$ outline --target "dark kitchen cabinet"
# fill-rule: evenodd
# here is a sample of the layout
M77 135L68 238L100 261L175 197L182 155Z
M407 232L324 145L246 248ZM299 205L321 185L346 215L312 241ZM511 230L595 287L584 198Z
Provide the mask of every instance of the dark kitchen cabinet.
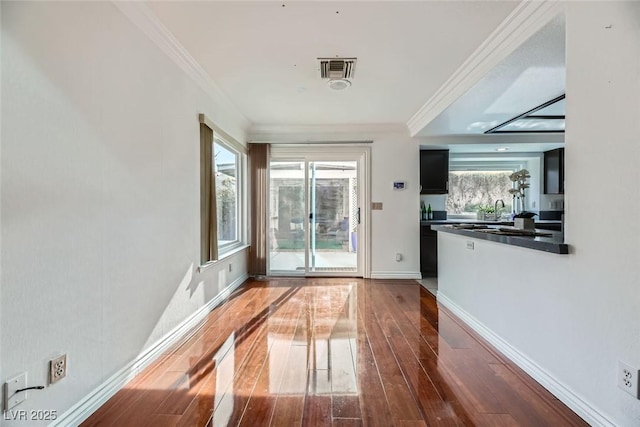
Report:
M557 149L544 152L544 194L564 194L564 148L559 148Z
M421 228L421 251L420 255L421 263L421 272L423 277L437 277L438 258L437 253L437 232L432 230L428 225L423 225Z
M421 194L444 194L448 193L449 157L449 150L420 150L420 174Z

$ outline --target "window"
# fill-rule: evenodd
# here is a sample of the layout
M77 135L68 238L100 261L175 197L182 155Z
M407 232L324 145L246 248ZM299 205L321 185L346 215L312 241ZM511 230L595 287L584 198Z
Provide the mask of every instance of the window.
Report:
M505 154L499 157L477 154L460 154L454 155L450 158L449 173L449 192L446 201L446 208L448 216L452 218L475 218L478 211L493 213L493 209L497 200L502 200L506 206L500 209L500 213L505 216L512 212L513 198L509 191L514 186L509 177L513 172L525 168L529 170L532 177L530 181L531 187L527 193L529 203L534 206L538 203L539 199L538 193L540 189L538 184L539 176L539 164L542 158L537 154L524 153L510 156Z
M238 197L240 193L238 186L239 183L237 177L240 169L239 160L239 154L233 151L225 145L223 141L219 139L215 139L214 146L214 158L216 193L218 243L219 251L224 251L224 248L238 242L238 226L239 222L238 213Z
M504 212L511 212L512 197L508 191L514 186L509 177L515 170L510 169L506 170L471 170L449 171L449 195L447 199L447 212L456 215L475 215L481 208L492 207L496 200L503 200L505 204Z
M244 244L246 238L245 191L246 149L232 138L217 128L202 115L200 115L201 153L201 265L220 259L226 253Z

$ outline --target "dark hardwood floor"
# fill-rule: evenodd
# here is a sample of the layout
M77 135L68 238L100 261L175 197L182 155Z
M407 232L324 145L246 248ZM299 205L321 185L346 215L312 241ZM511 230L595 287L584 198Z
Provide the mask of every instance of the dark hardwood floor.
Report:
M171 350L133 380L90 417L82 426L251 426L532 426L584 426L588 425L553 396L470 330L457 318L437 304L435 298L416 282L352 279L273 279L266 281L250 281L210 314L207 320L187 342Z

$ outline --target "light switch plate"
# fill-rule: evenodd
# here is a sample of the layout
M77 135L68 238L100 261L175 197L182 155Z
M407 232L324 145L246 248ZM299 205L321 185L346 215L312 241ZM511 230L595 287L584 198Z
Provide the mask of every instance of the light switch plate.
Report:
M383 203L381 202L372 202L372 210L383 210Z
M24 372L6 381L4 385L5 391L5 403L4 407L6 411L11 409L25 401L27 397L27 393L26 391L18 393L15 391L26 388L27 380L27 374L28 373Z

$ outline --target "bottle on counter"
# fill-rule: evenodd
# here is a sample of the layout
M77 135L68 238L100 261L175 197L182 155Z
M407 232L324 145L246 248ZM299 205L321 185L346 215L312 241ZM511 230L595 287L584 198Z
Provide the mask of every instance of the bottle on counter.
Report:
M429 220L433 220L433 213L431 207L431 206L429 203L427 210L427 219Z
M427 220L428 214L427 210L423 201L421 201L421 220L423 221Z

